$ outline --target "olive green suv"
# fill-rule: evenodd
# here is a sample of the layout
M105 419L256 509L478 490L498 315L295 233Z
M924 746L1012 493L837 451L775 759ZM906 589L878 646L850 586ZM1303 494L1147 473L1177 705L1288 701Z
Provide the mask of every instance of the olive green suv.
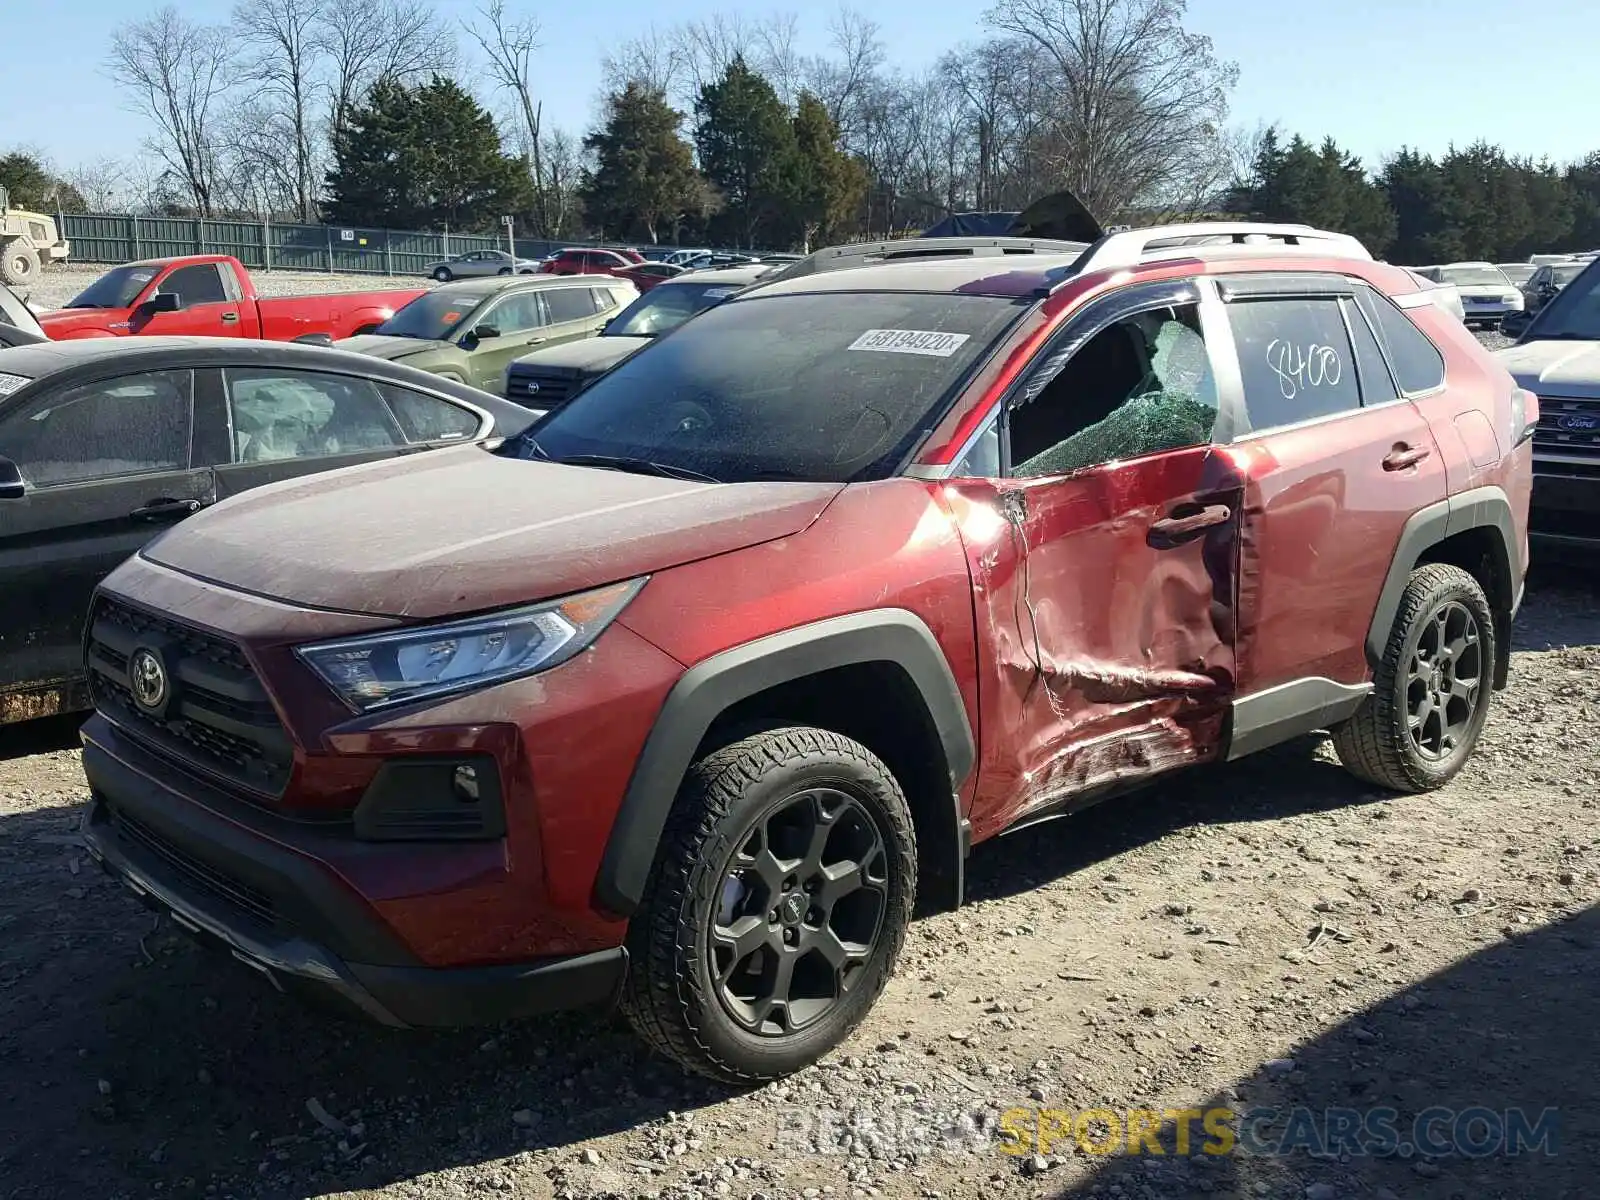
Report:
M539 275L462 281L439 286L414 299L372 333L338 340L336 346L420 369L497 393L509 362L533 349L591 337L614 315L640 295L633 283L612 276L590 275L561 276Z

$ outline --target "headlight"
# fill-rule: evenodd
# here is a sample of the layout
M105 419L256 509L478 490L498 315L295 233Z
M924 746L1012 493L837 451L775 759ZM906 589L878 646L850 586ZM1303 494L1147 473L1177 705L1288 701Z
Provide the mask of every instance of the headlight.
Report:
M633 598L646 580L642 577L551 601L458 622L444 623L298 647L294 653L355 711L364 712L400 703L458 693L556 667L588 647Z

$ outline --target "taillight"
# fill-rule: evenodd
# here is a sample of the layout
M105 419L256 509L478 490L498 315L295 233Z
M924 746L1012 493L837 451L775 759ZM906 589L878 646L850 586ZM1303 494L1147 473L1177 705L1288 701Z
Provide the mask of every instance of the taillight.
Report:
M1512 392L1511 409L1512 413L1511 428L1513 445L1520 445L1532 438L1540 420L1540 408L1538 395L1526 389L1516 388Z

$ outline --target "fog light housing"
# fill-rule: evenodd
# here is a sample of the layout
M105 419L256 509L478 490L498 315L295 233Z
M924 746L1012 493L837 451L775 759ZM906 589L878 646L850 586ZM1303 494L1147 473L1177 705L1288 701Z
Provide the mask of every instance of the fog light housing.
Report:
M506 833L500 770L491 756L392 759L382 764L352 816L356 837L372 841L479 841L499 839Z

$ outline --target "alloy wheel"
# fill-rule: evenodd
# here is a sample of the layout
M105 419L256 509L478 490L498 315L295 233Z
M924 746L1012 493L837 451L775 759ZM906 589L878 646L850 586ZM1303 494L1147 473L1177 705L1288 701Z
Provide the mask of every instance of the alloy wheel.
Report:
M1436 609L1423 625L1411 655L1406 678L1406 706L1409 736L1421 757L1434 761L1447 760L1469 740L1483 693L1484 663L1481 632L1475 615L1461 602L1450 601Z
M878 821L861 799L836 788L816 786L784 798L753 823L730 858L720 885L718 908L709 932L709 957L717 993L727 1014L748 1033L777 1038L799 1032L823 1018L847 996L873 957L883 929L889 886L887 849Z

